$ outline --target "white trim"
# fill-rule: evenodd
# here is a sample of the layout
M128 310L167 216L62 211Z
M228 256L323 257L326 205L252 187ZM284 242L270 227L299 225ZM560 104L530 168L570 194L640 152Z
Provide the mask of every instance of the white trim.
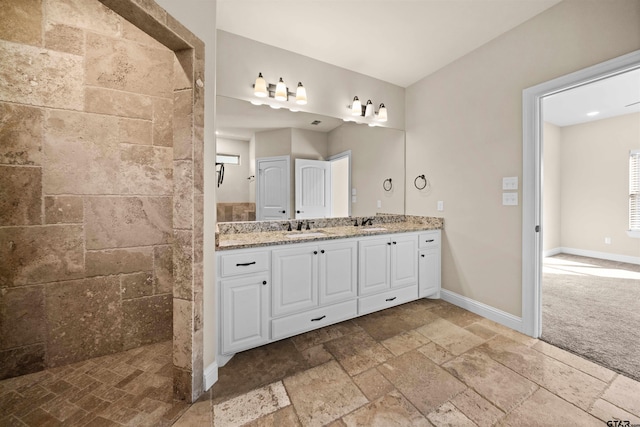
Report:
M480 302L447 290L443 289L441 291L441 299L457 306L465 309L493 321L520 332L522 332L522 318L513 315Z
M537 338L541 333L541 257L542 253L541 244L542 233L536 232L534 227L541 225L542 199L542 180L541 176L542 164L542 116L541 105L542 99L546 96L589 83L640 67L640 50L622 56L523 90L523 197L522 262L522 324L524 333Z
M637 257L610 253L588 250L572 248L563 247L559 249L561 249L561 253L594 258L613 261L633 264L640 265L640 257Z
M563 248L561 247L557 247L552 249L544 251L543 252L543 258L549 257L557 255L564 252L562 250Z
M235 352L234 354L226 355L217 355L216 361L217 361L219 367L223 367L235 356Z
M214 362L206 367L204 371L204 391L209 390L218 379L218 363Z
M634 238L640 238L640 230L627 230L626 232L629 237Z

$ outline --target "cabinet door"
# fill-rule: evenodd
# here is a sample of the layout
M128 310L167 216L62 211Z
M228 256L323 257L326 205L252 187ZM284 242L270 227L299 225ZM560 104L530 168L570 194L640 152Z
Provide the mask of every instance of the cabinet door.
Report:
M390 284L390 249L391 243L388 237L383 238L363 240L359 242L359 275L358 279L359 295L368 294L388 289Z
M269 294L268 273L235 279L229 279L220 281L222 300L220 306L221 310L222 334L222 354L228 354L258 346L268 342L268 298Z
M316 307L318 303L318 261L320 254L317 246L303 245L285 249L272 250L272 275L273 279L272 294L272 313L273 317L296 312Z
M426 297L439 298L439 295L441 283L440 260L440 247L420 250L419 255L419 297L423 298Z
M357 243L354 241L346 242L323 244L319 246L320 250L319 267L319 287L320 291L319 298L320 304L324 304L337 302L356 297L357 293Z
M418 272L417 265L417 253L418 239L416 234L412 236L391 236L391 287L401 287L417 283L417 276Z

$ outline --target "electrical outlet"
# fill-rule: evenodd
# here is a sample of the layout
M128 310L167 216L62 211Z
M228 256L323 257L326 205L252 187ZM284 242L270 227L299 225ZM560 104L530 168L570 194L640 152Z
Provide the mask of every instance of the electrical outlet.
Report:
M604 240L605 244L611 244L612 242L611 238L609 237L605 237Z
M443 201L438 201L437 204L437 211L444 211L444 206Z
M382 204L381 200L377 200L377 208L382 208Z
M505 206L517 206L518 204L518 193L516 192L504 192L502 195L502 204Z
M353 203L357 203L357 196L353 195L352 194L351 201Z

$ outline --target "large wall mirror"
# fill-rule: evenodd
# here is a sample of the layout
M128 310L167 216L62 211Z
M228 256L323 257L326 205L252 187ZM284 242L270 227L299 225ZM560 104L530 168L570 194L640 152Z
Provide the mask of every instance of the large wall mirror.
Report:
M216 167L218 177L217 200L217 217L219 222L277 219L301 219L323 217L372 216L378 213L403 214L405 205L405 133L401 130L357 124L330 117L284 109L274 109L266 105L254 105L247 101L218 96L216 110L217 160Z

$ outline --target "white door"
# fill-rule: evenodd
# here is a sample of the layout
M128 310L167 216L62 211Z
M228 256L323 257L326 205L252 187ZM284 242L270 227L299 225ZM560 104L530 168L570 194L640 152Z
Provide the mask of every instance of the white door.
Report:
M272 315L275 317L316 307L318 303L318 266L319 250L317 246L301 246L290 249L272 250L272 275L273 279L272 294Z
M391 242L388 237L363 240L359 241L359 272L358 283L360 295L372 293L388 289L390 284L390 250Z
M256 220L277 220L289 218L290 185L290 163L289 156L279 157L261 158L256 160L256 168L257 172L256 185L257 189L256 196Z
M321 304L333 303L357 297L357 242L352 240L347 242L331 243L327 243L320 245L320 261L319 265L320 295L319 299Z
M417 236L395 236L391 238L391 287L398 287L415 284L417 283L417 276L418 272L417 265L418 251L417 253L418 244L418 240Z
M324 161L299 159L295 159L295 219L314 218L322 218L331 216L331 167L330 162Z
M234 353L264 344L269 341L268 330L268 273L238 279L222 280L220 284L222 292L222 302L220 306L222 311L222 353L227 354Z

